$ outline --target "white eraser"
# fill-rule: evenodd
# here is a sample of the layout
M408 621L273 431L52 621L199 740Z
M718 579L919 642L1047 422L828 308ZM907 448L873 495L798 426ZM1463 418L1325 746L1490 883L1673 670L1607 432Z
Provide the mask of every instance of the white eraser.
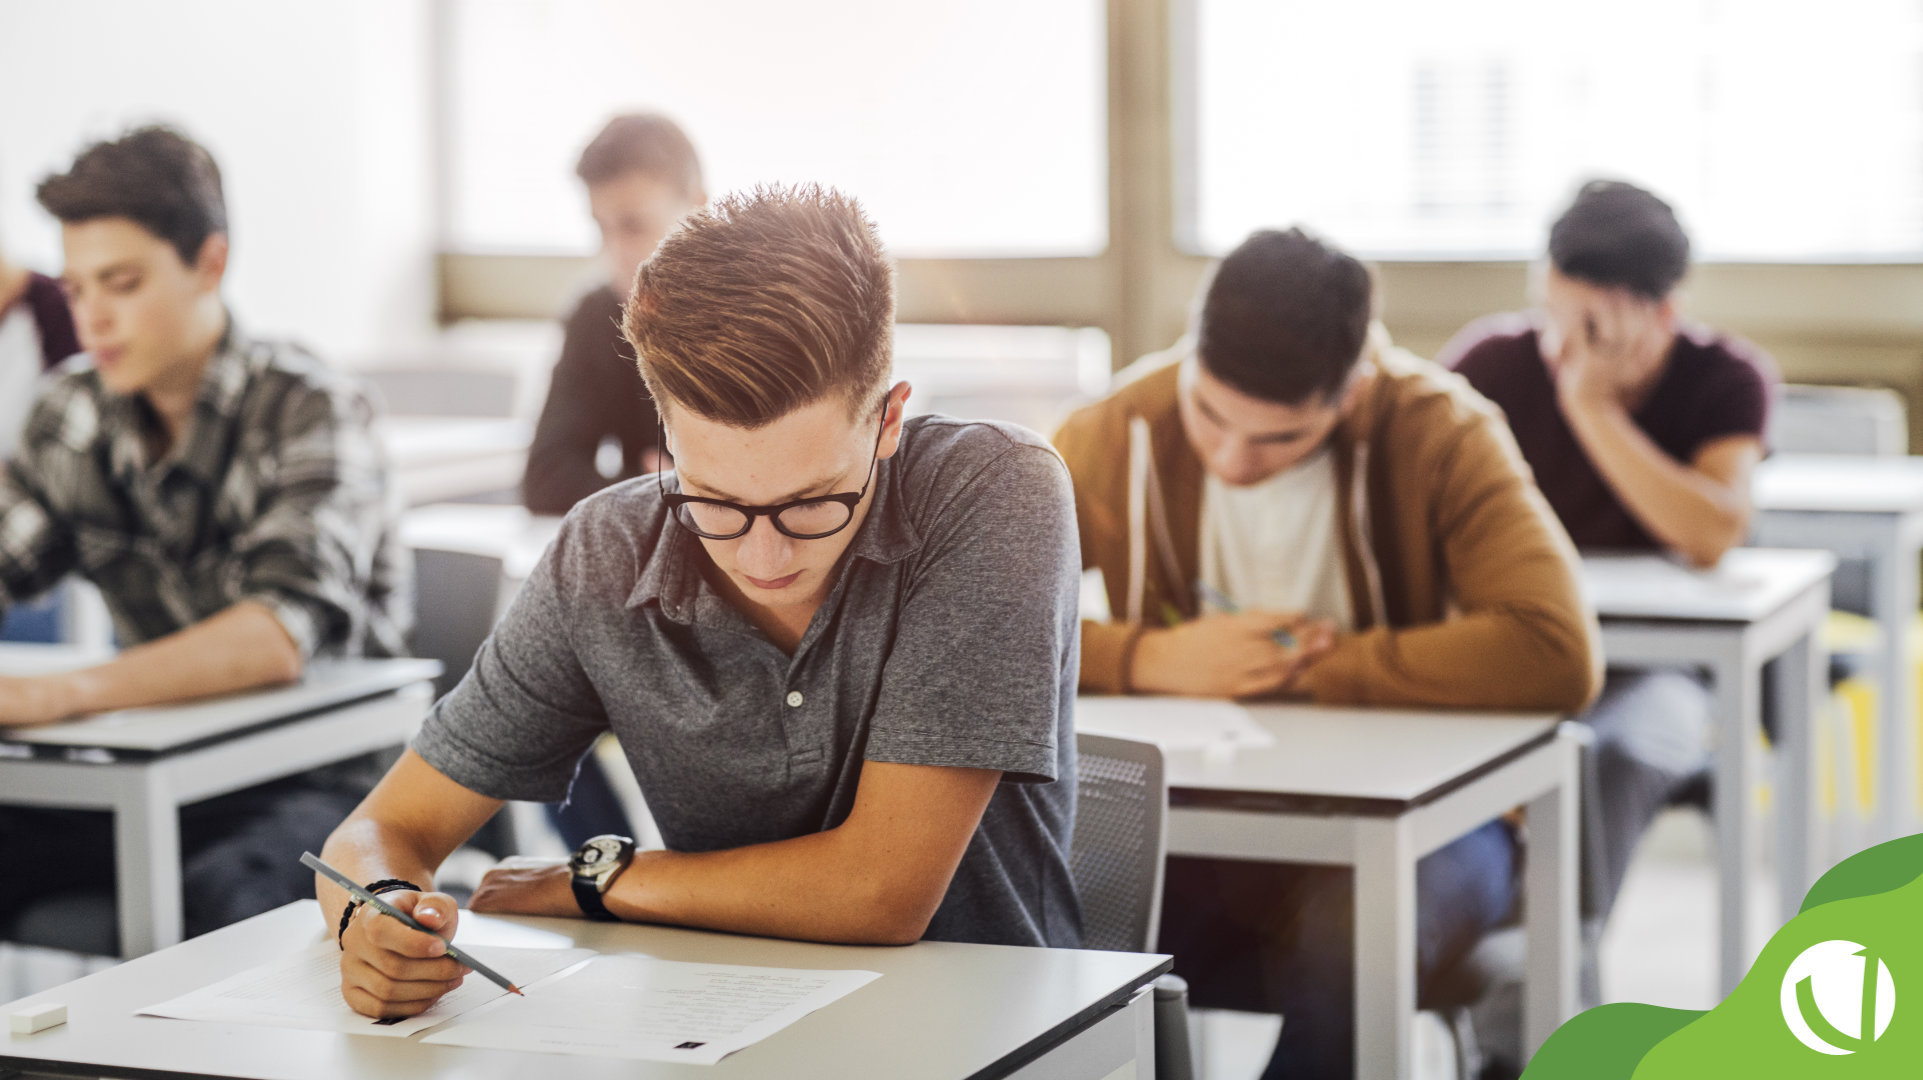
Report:
M15 1034L32 1034L67 1023L67 1008L64 1004L48 1003L10 1013L10 1031Z

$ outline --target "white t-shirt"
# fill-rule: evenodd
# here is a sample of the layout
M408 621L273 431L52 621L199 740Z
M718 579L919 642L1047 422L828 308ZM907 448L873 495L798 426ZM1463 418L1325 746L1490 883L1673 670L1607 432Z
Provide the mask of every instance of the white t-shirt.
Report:
M37 383L42 372L43 354L37 326L30 306L20 303L0 311L0 460L5 460L14 451L36 395Z
M1247 610L1302 614L1333 621L1340 632L1352 629L1354 621L1337 527L1337 483L1332 453L1326 445L1309 458L1263 482L1248 487L1227 486L1210 473L1206 478L1202 505L1199 559L1201 580Z

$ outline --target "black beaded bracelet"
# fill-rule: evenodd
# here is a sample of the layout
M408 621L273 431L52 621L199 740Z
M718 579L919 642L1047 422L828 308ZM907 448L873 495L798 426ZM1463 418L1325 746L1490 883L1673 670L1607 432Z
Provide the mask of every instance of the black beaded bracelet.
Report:
M419 886L401 879L384 879L366 886L368 892L376 896L395 891L422 891ZM344 934L358 908L364 905L365 901L356 897L350 899L350 903L344 908L337 933L337 944L344 952Z

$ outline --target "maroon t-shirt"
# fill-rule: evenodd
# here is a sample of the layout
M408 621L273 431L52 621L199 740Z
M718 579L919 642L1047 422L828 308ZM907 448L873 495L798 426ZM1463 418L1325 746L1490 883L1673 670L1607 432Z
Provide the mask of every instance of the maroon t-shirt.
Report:
M1438 362L1459 372L1477 390L1503 409L1521 450L1546 498L1579 548L1648 549L1661 547L1616 497L1590 461L1559 407L1553 381L1540 355L1536 325L1527 315L1492 315L1466 328L1438 355ZM1763 437L1776 376L1773 361L1750 343L1697 326L1683 325L1657 384L1632 420L1653 442L1679 463L1691 463L1703 445L1731 434Z
M31 311L41 344L43 368L49 369L81 349L65 295L58 282L51 278L30 271L28 285L17 302L25 304Z

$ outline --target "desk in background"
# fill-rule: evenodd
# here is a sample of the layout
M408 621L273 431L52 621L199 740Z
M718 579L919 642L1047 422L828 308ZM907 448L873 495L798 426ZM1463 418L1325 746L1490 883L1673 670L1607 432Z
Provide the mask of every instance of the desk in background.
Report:
M132 958L180 942L183 930L179 807L407 742L431 701L428 686L440 665L422 660L311 661L302 680L293 686L170 706L118 711L56 725L0 730L0 804L113 811L118 919L122 955ZM0 673L23 674L75 668L103 659L106 654L62 646L0 646Z
M531 425L523 421L503 418L424 416L382 416L374 428L387 447L391 468L408 507L436 502L519 489L532 436Z
M1923 556L1923 457L1805 454L1775 456L1757 466L1751 486L1757 513L1751 532L1757 544L1817 548L1869 563L1869 613L1882 630L1882 648L1875 661L1878 681L1876 841L1888 840L1911 833L1918 816L1918 746L1916 686L1911 649L1919 606L1919 558Z
M1527 806L1527 857L1522 901L1527 949L1524 1024L1525 1051L1533 1052L1574 1011L1577 940L1577 753L1574 741L1559 734L1559 717L1547 714L1398 711L1298 705L1250 706L1184 699L1079 697L1076 704L1077 730L1155 741L1163 745L1170 798L1168 852L1177 855L1354 867L1357 1075L1365 1080L1410 1076L1416 1001L1416 864L1422 857L1518 806Z
M67 1025L0 1043L0 1066L39 1074L93 1077L125 1071L145 1077L227 1076L279 1080L483 1080L565 1075L579 1080L711 1077L715 1080L842 1080L858 1077L922 1080L1085 1078L1144 1075L1153 1068L1152 980L1171 966L1167 956L927 942L904 947L831 946L662 927L462 913L461 943L591 948L603 952L638 952L669 960L777 967L874 970L883 977L760 1042L707 1067L424 1045L418 1041L170 1020L133 1015L137 1010L227 977L281 950L299 949L323 938L317 904L304 900L25 1000L66 1003Z
M1702 667L1712 679L1716 751L1713 761L1712 810L1715 825L1720 898L1719 990L1731 992L1748 968L1751 952L1745 940L1748 908L1747 873L1761 858L1752 822L1764 672L1770 663L1780 708L1776 747L1779 841L1776 854L1779 903L1784 919L1795 912L1817 873L1813 849L1816 763L1812 732L1826 695L1826 659L1817 636L1829 608L1829 583L1836 559L1827 552L1737 548L1712 571L1696 571L1654 554L1588 554L1581 565L1584 591L1601 619L1605 659L1611 667L1642 668Z

